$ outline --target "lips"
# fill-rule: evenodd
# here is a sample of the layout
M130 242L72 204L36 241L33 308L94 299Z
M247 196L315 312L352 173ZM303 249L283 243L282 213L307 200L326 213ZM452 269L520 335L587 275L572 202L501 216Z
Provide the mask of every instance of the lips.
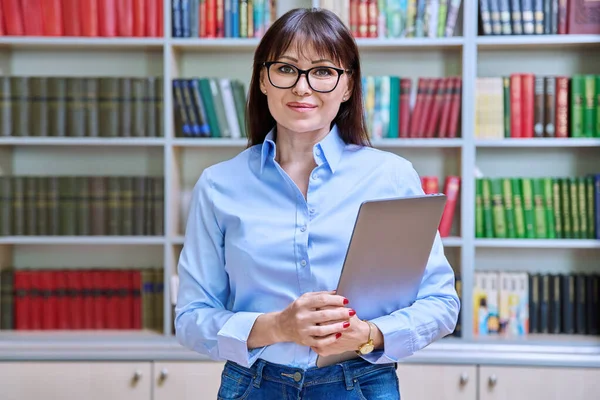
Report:
M291 102L286 104L288 105L287 106L291 108L298 109L308 110L316 108L316 105L311 104L307 103Z

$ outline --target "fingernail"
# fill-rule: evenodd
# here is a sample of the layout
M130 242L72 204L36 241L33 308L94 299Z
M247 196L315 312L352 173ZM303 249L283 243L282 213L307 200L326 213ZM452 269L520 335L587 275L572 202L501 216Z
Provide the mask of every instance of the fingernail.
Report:
M349 312L349 316L351 317L355 315L357 313L353 310L350 310Z
M344 298L343 303L345 305L349 303L349 300L346 298Z
M343 328L348 328L350 326L350 322L347 321L343 323Z
M336 339L338 339L343 335L341 333L337 333L336 335Z

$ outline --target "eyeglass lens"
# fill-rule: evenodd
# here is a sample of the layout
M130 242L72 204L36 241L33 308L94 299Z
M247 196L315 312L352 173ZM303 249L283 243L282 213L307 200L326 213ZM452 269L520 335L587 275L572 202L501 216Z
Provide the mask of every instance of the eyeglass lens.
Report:
M323 66L311 69L307 75L308 83L313 90L326 92L331 91L336 87L339 77L339 73L335 69ZM291 65L284 63L273 63L269 69L269 77L273 85L280 88L290 88L296 84L299 72L298 69Z

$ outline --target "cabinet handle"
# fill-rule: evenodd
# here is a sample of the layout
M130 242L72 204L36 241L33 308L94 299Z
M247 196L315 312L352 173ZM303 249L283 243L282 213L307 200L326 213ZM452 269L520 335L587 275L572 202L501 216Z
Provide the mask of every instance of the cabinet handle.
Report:
M142 371L138 370L137 369L134 373L133 380L135 381L139 381L142 377Z
M460 383L461 385L465 385L469 382L468 381L469 378L467 373L463 372L460 376Z
M488 380L489 386L495 386L497 383L497 376L494 374L490 376Z
M165 368L164 368L160 371L159 380L162 381L163 381L167 379L168 375L168 370Z

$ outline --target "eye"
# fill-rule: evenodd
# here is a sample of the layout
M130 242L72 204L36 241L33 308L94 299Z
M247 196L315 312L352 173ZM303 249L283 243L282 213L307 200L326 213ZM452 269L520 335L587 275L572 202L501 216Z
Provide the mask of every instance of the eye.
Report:
M330 68L324 67L320 68L318 68L314 70L313 70L311 74L319 78L326 78L335 77L336 75L336 71Z
M285 74L294 74L296 73L295 69L290 66L284 65L282 65L277 68L278 73L279 72Z

